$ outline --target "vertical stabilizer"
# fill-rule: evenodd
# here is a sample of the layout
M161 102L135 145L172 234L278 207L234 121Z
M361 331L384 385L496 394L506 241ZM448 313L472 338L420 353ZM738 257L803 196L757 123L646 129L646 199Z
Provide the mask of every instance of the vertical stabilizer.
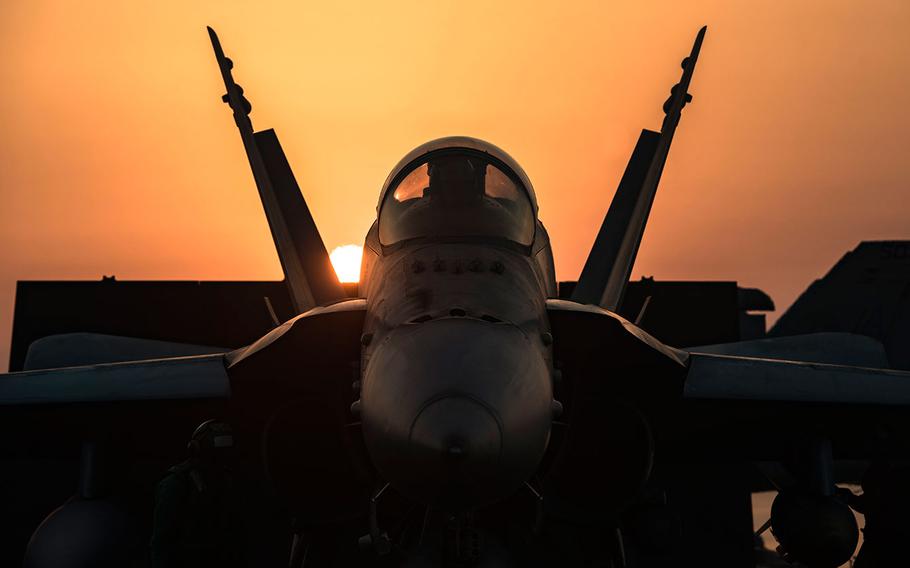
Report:
M322 305L343 299L345 295L331 262L327 250L274 130L270 129L254 133L254 138L270 180L280 210L311 293L317 305Z
M643 130L584 267L572 297L575 302L598 305L613 312L618 308L628 282L671 143L684 106L691 100L688 89L706 29L704 26L698 33L690 55L681 62L683 72L679 83L672 88L670 97L664 104L665 116L660 133Z
M344 292L333 269L324 244L273 130L254 133L249 116L251 105L243 95L243 89L234 82L231 71L233 64L224 54L218 38L213 29L209 27L208 31L227 92L222 99L231 107L252 171L296 311L301 313L311 308L344 298Z
M632 219L649 168L654 159L660 137L659 133L643 129L595 241L572 296L572 300L582 303L601 305L606 308L615 311L619 305L603 299L616 293L610 289L612 270L619 265L619 258L622 252L621 247L626 234L632 223Z

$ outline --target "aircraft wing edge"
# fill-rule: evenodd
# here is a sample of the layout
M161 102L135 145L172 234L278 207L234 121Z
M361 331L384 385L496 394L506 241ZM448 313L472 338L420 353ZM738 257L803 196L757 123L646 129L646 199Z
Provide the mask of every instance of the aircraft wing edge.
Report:
M776 337L765 337L757 339L687 348L686 351L709 354L748 357L762 359L788 360L871 368L891 368L884 345L874 338L862 335L840 332L817 332L806 334Z
M807 362L722 355L691 352L689 356L689 368L684 385L684 399L740 400L738 401L857 404L900 406L910 405L910 372L893 370Z
M231 388L223 354L206 355L148 360L18 372L0 375L0 406L128 401L224 398L231 396Z
M228 348L158 340L135 337L86 332L71 332L44 336L32 342L28 347L22 370L25 371L94 365L99 364L215 354L232 351Z

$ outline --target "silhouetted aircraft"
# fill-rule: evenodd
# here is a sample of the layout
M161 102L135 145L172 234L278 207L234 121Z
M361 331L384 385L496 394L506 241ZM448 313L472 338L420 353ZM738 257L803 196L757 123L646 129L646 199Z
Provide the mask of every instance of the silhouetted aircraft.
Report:
M553 255L529 178L502 149L471 137L449 137L421 144L397 164L382 187L375 221L366 236L358 298L346 298L274 131L253 131L247 102L213 30L209 31L227 94L279 254L296 315L247 347L231 350L85 335L35 343L29 351L30 370L0 376L6 452L70 455L83 442L79 496L52 514L34 533L27 555L28 566L120 565L143 542L124 494L100 490L137 463L175 451L161 443L163 430L216 415L233 424L238 441L238 466L254 489L247 517L277 541L292 542L291 566L353 565L649 565L648 553L676 530L647 485L656 464L738 460L761 462L765 478L781 489L769 526L792 558L811 566L838 566L853 554L859 530L843 495L837 492L834 456L885 459L904 451L910 373L881 369L879 354L844 334L773 339L682 350L667 346L615 313L625 290L673 137L682 112L705 33L702 28L665 105L661 131L643 130L570 300L558 300ZM702 565L730 565L712 555L709 541ZM282 531L276 510L293 517L293 526Z

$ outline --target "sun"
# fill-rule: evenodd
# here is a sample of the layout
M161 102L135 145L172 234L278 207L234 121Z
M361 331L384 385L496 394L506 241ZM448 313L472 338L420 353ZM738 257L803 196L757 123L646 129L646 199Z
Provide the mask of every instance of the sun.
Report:
M341 283L347 283L359 281L362 256L363 250L361 245L349 244L335 247L330 254L331 262Z

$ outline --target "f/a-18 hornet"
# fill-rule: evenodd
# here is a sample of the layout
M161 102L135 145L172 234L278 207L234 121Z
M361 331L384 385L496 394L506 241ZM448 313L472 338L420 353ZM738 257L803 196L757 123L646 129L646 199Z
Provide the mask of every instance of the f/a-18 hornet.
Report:
M672 348L617 315L682 110L692 98L688 92L705 33L701 28L665 105L660 131L643 130L570 299L558 299L553 254L529 177L506 151L470 136L441 138L416 147L393 168L380 193L376 218L365 238L358 298L347 297L273 130L253 131L250 107L213 30L209 31L227 94L265 211L297 315L246 347L192 356L141 358L141 340L130 342L130 356L57 345L53 338L34 344L28 358L45 363L0 377L0 397L8 433L26 424L33 451L67 451L81 440L101 440L114 460L97 460L90 444L83 454L83 486L125 464L167 455L155 432L169 424L218 416L234 425L239 466L293 522L287 533L292 565L630 565L636 562L630 532L637 530L623 515L641 500L655 464L681 459L736 458L770 464L768 476L782 487L769 526L791 558L813 566L837 566L853 553L859 529L836 485L835 457L887 456L903 447L897 435L882 443L881 431L901 432L910 398L910 374L871 366L843 336L832 347L806 337L731 344L701 351ZM104 529L104 514L68 505L54 513L33 536L29 556L70 533Z

